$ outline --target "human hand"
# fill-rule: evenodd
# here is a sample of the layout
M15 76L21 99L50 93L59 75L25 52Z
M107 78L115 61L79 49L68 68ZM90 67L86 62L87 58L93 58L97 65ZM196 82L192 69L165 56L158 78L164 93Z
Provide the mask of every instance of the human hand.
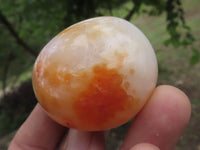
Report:
M191 108L190 103L186 95L181 91L174 87L170 86L160 86L156 88L148 102L138 115L136 116L122 145L120 150L172 150L174 147L185 128L190 118ZM105 131L93 132L89 132L79 131L72 129L68 129L59 125L50 119L43 110L39 104L38 104L28 118L21 127L12 141L8 150L56 150L105 150L105 142L104 140L105 136Z

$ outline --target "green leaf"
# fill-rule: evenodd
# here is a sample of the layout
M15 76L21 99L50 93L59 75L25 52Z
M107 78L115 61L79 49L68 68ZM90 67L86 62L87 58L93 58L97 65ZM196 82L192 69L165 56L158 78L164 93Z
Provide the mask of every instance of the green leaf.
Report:
M197 49L193 48L192 51L192 56L190 58L190 65L192 66L197 64L200 60L200 53Z

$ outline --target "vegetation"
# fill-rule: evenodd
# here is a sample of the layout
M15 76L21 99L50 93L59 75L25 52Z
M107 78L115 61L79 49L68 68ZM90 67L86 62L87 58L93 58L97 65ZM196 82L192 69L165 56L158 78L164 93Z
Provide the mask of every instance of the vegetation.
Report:
M63 29L72 24L81 20L92 17L104 15L112 15L125 18L125 19L130 20L137 15L147 14L153 16L165 14L166 30L169 36L164 42L165 46L171 44L176 47L191 45L195 38L190 34L190 29L186 24L184 17L184 12L180 0L123 0L105 0L101 1L91 0L80 0L68 1L62 0L58 2L54 0L49 1L23 0L16 1L8 0L6 1L0 0L0 27L2 32L0 39L1 50L0 57L1 62L0 73L0 79L2 82L2 87L4 90L7 86L11 86L18 81L23 80L20 75L29 72L36 57L42 47L54 36ZM194 50L194 54L192 64L199 58L196 50Z

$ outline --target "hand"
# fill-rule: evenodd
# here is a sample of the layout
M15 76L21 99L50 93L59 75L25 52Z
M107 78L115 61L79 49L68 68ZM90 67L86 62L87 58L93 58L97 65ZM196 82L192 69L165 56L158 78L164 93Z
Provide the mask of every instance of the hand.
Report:
M181 91L174 87L168 86L160 86L156 88L148 102L139 114L135 118L123 143L120 150L172 150L174 147L185 128L188 122L190 117L191 109L190 103L186 95ZM38 104L28 118L21 127L12 141L8 150L56 150L105 150L104 136L105 138L105 132L101 131L97 132L87 132L79 131L72 129L68 129L59 125L50 119L45 113L39 104Z

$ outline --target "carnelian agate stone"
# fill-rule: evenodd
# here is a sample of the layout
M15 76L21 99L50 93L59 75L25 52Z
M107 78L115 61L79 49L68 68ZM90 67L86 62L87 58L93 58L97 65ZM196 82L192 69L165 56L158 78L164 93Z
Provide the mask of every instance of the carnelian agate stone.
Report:
M136 27L132 24L122 19L114 17L99 17L86 20L71 26L60 33L51 40L42 50L35 63L33 71L33 85L36 96L40 104L51 118L64 126L80 130L93 131L103 130L113 128L125 123L135 116L145 104L155 87L157 79L157 60L153 48L143 33Z

